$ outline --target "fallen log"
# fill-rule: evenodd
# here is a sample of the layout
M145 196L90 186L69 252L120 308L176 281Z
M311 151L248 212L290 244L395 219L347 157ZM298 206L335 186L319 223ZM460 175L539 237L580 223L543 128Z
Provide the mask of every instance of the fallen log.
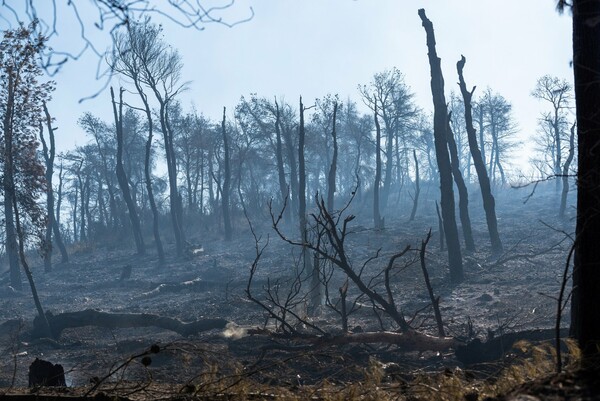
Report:
M432 351L441 352L453 348L460 344L457 340L451 337L436 337L410 330L404 333L386 331L380 332L347 333L338 335L315 336L303 335L300 336L288 335L284 338L308 343L307 347L311 347L316 348L329 346L353 344L369 344L380 343L397 345L407 352L417 351L419 352ZM250 329L246 332L250 335L267 335L282 338L277 334L264 329ZM300 350L306 348L301 346L296 348Z
M179 319L144 313L140 314L132 313L115 313L103 312L91 309L81 311L60 313L55 315L47 311L47 319L51 329L54 338L58 339L64 329L88 326L94 326L108 328L156 327L173 331L185 337L205 331L213 329L224 329L229 322L227 320L219 318L213 318L203 319L191 322L183 322ZM34 320L33 337L40 337L42 332L41 323L38 316Z

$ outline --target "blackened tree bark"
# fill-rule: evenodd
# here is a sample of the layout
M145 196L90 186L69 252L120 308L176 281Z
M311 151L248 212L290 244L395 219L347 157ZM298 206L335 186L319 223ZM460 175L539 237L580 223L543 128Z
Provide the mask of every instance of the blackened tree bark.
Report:
M500 254L503 250L502 242L499 235L495 207L495 200L492 194L490 182L487 172L484 159L477 142L477 133L473 126L472 109L472 96L475 89L474 87L470 93L467 89L463 74L463 71L466 60L463 55L457 64L457 68L459 79L459 86L463 97L465 110L465 120L469 146L473 161L477 174L482 196L483 205L486 215L486 220L492 248L493 254Z
M447 135L448 147L450 152L452 172L453 177L459 193L459 214L461 222L464 240L465 240L465 247L467 251L471 252L475 251L475 245L473 237L468 207L468 191L460 169L460 165L457 146L450 123L451 118L451 114L449 114L447 120Z
M147 127L148 133L145 146L144 165L144 174L146 191L153 218L153 235L158 258L158 262L161 267L165 262L165 255L160 233L160 224L159 222L160 214L157 207L154 195L154 190L152 186L151 165L151 158L153 135L154 126L153 124L151 111L147 96L138 81L134 81L139 94L143 102L147 120Z
M572 4L573 24L573 62L578 144L578 183L575 261L573 275L572 311L571 332L577 339L583 354L584 364L591 366L598 361L600 354L600 290L600 258L597 241L600 236L600 214L597 207L600 202L600 154L597 150L600 145L600 82L598 78L600 66L600 1L574 0Z
M378 118L377 109L377 104L375 101L374 106L374 118L376 130L376 163L375 178L373 186L373 207L374 229L379 230L384 228L384 223L380 213L380 187L382 170L381 149L381 129Z
M124 89L120 88L119 107L117 112L117 105L115 100L113 88L111 86L111 96L116 129L117 147L116 174L123 196L124 200L127 206L132 227L132 231L138 255L145 255L145 247L141 230L140 223L135 204L131 196L129 185L123 163L123 127L122 118L123 98L122 96Z
M559 217L564 218L565 213L566 209L567 197L569 190L569 169L574 157L575 145L575 132L576 124L574 123L571 127L570 131L569 144L569 152L562 169L562 178L561 176L562 184L561 201L559 211Z
M62 233L60 230L60 217L62 198L63 174L63 165L62 160L59 167L58 179L59 178L58 186L56 196L56 201L55 214L53 218L53 228L54 236L57 242L57 244L61 253L61 263L69 263L69 258L68 253L64 244L62 237Z
M296 161L296 157L294 153L294 142L292 136L291 130L288 126L286 129L282 129L283 138L284 138L289 167L290 167L290 176L291 198L290 205L292 212L291 214L292 218L296 218L294 216L298 211L299 196L298 191L299 185L298 168L298 162Z
M327 207L329 212L333 214L334 202L334 195L336 191L336 176L338 153L338 145L336 129L336 125L338 104L337 101L334 101L333 113L332 130L333 150L333 154L330 169L328 175L328 183L327 187L328 191L327 196Z
M464 279L462 258L456 221L452 177L452 171L447 143L447 106L444 93L444 82L441 67L441 59L437 56L434 31L432 22L426 17L424 8L418 11L427 37L428 56L431 72L431 85L434 108L434 140L440 178L441 202L441 209L449 259L450 278L453 283L460 282Z
M276 156L278 171L278 176L281 199L282 203L288 197L289 193L289 188L285 177L285 173L283 157L283 146L281 130L281 115L279 105L275 98L276 118L275 122L276 144ZM289 222L291 214L290 209L292 208L286 207L285 212L285 221Z
M52 272L52 254L53 250L52 245L53 240L52 235L54 232L54 239L61 253L61 259L64 264L68 261L68 255L57 223L55 217L55 203L53 185L54 166L55 154L55 140L54 129L52 126L52 119L50 115L45 102L43 102L43 109L45 116L46 127L48 131L49 143L47 143L43 134L42 124L40 124L40 139L42 146L42 153L44 158L46 169L45 175L46 183L46 197L47 219L45 235L45 247L43 255L45 272Z
M14 167L12 151L13 142L12 118L11 113L6 112L3 119L3 126L4 154L2 155L4 160L3 167L3 175L4 217L6 237L6 251L9 261L11 286L18 291L22 290L22 284L18 253L17 234L14 223L13 200L16 196L13 181ZM9 80L6 110L12 110L15 106L15 90L12 75L10 75Z
M413 196L413 205L409 220L409 221L413 221L415 217L417 211L420 192L420 176L418 159L416 154L416 150L413 148L413 157L415 165L415 192Z
M222 188L222 198L221 196L223 217L225 236L226 241L230 241L232 237L232 229L230 215L230 206L229 204L231 183L230 151L226 128L226 109L224 106L223 111L222 125L221 123L224 153L224 157L223 161L224 165L224 174Z
M299 98L299 106L300 119L299 128L298 157L298 213L300 233L302 242L302 272L311 278L310 301L309 310L313 313L320 304L321 292L319 264L312 261L310 255L309 249L307 245L309 244L308 235L306 203L306 173L304 148L305 146L305 128L304 113L306 109L302 101L302 97Z

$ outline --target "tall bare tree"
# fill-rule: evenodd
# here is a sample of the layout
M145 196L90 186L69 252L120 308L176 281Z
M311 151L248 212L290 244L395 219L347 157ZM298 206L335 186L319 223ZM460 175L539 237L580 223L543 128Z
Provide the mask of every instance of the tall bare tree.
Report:
M452 179L452 171L447 143L447 118L448 114L444 91L444 82L441 67L441 60L437 55L434 31L432 22L427 18L424 9L420 9L418 12L427 36L428 55L431 72L431 87L434 106L434 137L437 161L440 177L441 205L442 217L448 252L451 281L456 283L463 280L463 267L462 258L455 215L455 206Z
M565 151L569 152L569 129L568 112L571 106L570 103L572 99L572 87L566 80L548 75L545 75L539 78L531 95L537 99L550 103L551 110L543 113L540 119L540 125L542 130L549 128L550 139L547 144L547 148L551 161L552 173L557 177L556 182L556 189L558 190L562 181L558 177L562 174L563 166L563 155Z
M185 238L182 224L183 214L182 202L177 185L177 165L174 144L174 134L171 128L169 118L170 109L173 105L175 97L186 88L187 83L180 83L183 64L178 52L165 43L161 36L161 28L147 21L136 24L130 24L127 36L117 36L117 48L119 52L112 64L117 71L124 74L132 79L143 102L150 123L149 105L147 96L144 91L144 86L153 94L159 106L158 115L164 144L168 176L170 209L171 219L175 238L177 255L182 256L184 248Z
M476 170L481 191L483 204L486 215L486 220L492 248L493 254L501 254L503 247L498 231L498 227L495 208L495 200L492 193L490 183L485 164L485 161L477 143L477 133L473 125L472 108L471 100L475 87L469 92L467 89L463 74L464 67L466 60L463 55L457 64L457 70L459 78L459 85L463 97L465 121L470 151L472 156L474 165Z
M116 172L117 179L127 207L137 251L139 255L145 255L145 247L139 218L136 205L132 198L128 179L123 164L123 114L122 110L123 106L123 88L120 89L119 94L118 108L115 98L113 88L110 88L113 111L115 122L117 143Z

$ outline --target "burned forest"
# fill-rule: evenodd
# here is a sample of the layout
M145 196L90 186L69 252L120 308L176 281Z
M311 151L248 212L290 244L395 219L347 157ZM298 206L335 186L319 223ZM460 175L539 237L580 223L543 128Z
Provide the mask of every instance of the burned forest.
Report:
M520 45L518 35L495 38L483 25L471 26L487 6L473 5L471 12L433 4L426 11L412 1L402 5L386 0L379 7L338 0L326 5L307 0L305 10L286 2L271 7L254 1L109 1L71 2L28 0L0 4L0 155L0 399L159 399L472 400L600 400L600 255L595 248L599 237L600 165L598 161L600 84L599 4L578 0L525 7L547 8L548 21L570 21L563 71L538 55L539 62L512 60ZM370 36L341 26L327 26L330 20L382 17ZM290 12L313 19L314 32L298 35ZM365 49L382 43L392 58L380 61ZM290 33L267 30L283 14ZM510 43L493 57L487 56L493 39ZM376 38L388 19L405 23ZM320 62L310 49L332 49ZM408 14L383 17L385 7ZM261 33L273 41L257 44L252 38ZM493 13L519 13L497 5ZM331 55L336 65L332 73L326 59ZM80 101L66 102L74 92Z

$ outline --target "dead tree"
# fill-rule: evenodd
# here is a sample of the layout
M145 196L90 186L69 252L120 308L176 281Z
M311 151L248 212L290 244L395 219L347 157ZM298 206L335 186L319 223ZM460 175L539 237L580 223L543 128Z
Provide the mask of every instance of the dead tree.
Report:
M308 240L307 214L306 209L306 173L304 149L305 145L305 130L304 113L306 109L302 101L302 96L299 100L300 116L299 132L298 155L298 167L299 171L298 190L298 213L300 233L302 243L307 244ZM307 246L302 246L302 270L307 273L312 277L315 284L310 291L312 293L310 309L314 311L317 306L314 301L321 298L320 291L320 285L317 280L320 276L319 265L312 263Z
M459 85L463 97L465 110L465 120L469 146L473 161L477 174L482 196L483 205L486 215L486 220L492 248L492 252L496 255L502 254L503 246L498 231L498 227L495 208L495 200L491 190L490 182L482 153L479 149L476 131L473 125L472 110L472 97L475 87L469 93L463 75L463 71L466 60L463 55L457 64L457 68L459 79Z
M281 130L281 114L280 110L279 105L275 98L275 110L276 118L275 122L276 144L276 157L278 169L278 178L281 197L282 202L288 195L289 187L286 181L285 174L283 155L283 146ZM286 208L286 221L290 221L291 212L289 208Z
M230 241L232 237L232 230L230 214L230 206L229 204L231 184L230 150L226 127L226 109L224 106L223 111L223 115L221 127L223 140L224 154L224 174L222 188L222 208L225 236L225 240Z
M420 192L420 180L419 165L416 153L416 150L413 149L413 157L415 164L415 192L412 197L413 201L413 205L409 220L409 221L413 221L415 217L417 210Z
M337 101L334 101L333 114L332 127L333 125L331 136L332 134L333 146L333 155L330 168L328 175L328 182L327 189L328 187L327 198L327 206L331 213L334 207L334 195L336 191L336 172L337 168L338 148L338 143L337 139L336 126L338 103Z
M52 271L52 264L51 260L52 254L52 234L54 234L54 241L57 245L61 254L61 259L62 263L68 263L68 254L65 246L62 237L55 215L55 202L53 186L54 165L55 153L55 139L54 132L55 128L52 127L52 119L50 115L45 102L44 101L43 105L46 127L48 131L49 143L47 143L43 134L43 129L40 123L40 141L42 145L42 152L46 167L45 177L47 186L46 191L47 197L46 201L48 218L45 235L45 241L44 264L46 273Z
M450 123L451 119L451 113L449 113L447 120L447 135L448 147L450 152L452 172L453 177L459 193L459 214L461 222L463 234L465 242L465 247L467 251L471 252L475 251L475 245L473 237L468 207L468 191L460 169L457 145L454 136Z
M380 189L382 164L381 157L381 130L378 118L376 100L374 103L374 118L376 129L376 162L375 179L373 187L374 198L373 199L373 207L374 227L376 230L380 230L384 228L384 221L381 217L380 212Z
M419 251L420 259L420 263L424 279L428 292L433 309L438 331L439 337L445 337L445 333L439 307L439 297L436 298L434 295L433 289L431 285L428 272L426 266L425 257L426 251L426 247L428 243L431 238L431 228L427 235L425 240L422 240L421 247Z
M455 215L455 207L452 178L452 172L447 143L447 106L444 93L444 82L441 67L441 60L437 55L434 31L432 22L426 17L424 8L418 11L427 37L428 57L431 70L431 87L434 106L434 140L440 177L441 209L447 246L451 282L456 283L463 281L463 267L462 258Z
M575 134L576 122L571 127L570 135L569 140L569 152L564 164L562 172L562 186L561 201L559 211L559 217L563 218L565 214L567 200L567 196L569 191L569 169L574 157L575 145Z
M120 88L119 107L117 112L117 105L115 100L113 88L111 86L111 96L116 129L117 147L116 173L119 185L123 194L124 200L128 209L130 221L132 226L132 230L138 255L145 255L145 248L140 223L135 204L131 196L129 184L123 164L123 122L122 118L123 98L122 96L124 89Z
M369 279L364 278L365 269L369 263L379 256L379 252L373 257L364 262L358 270L354 268L345 248L345 244L348 234L349 223L356 217L352 215L345 216L342 222L342 216L346 208L333 215L329 213L324 200L317 195L316 204L318 212L311 214L316 238L314 241L299 242L289 238L280 229L282 215L281 213L276 217L271 209L271 215L273 227L280 238L289 244L306 248L316 253L319 257L335 266L339 270L353 283L360 292L365 295L374 306L374 310L382 312L389 316L402 332L406 332L412 329L396 304L390 282L395 261L405 255L412 249L407 245L403 250L391 256L386 267L373 277ZM378 284L383 285L383 290L376 288Z

